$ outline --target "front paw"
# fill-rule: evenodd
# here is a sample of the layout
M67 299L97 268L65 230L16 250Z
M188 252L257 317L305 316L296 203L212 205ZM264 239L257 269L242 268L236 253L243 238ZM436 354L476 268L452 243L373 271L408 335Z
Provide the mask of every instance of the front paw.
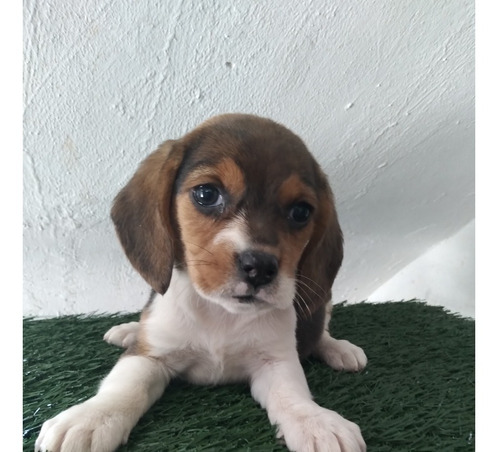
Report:
M121 444L125 444L131 429L123 415L117 413L102 404L91 399L86 402L72 407L44 423L35 444L35 452L111 452L117 449Z
M317 347L316 354L330 366L335 370L353 372L357 372L362 370L366 367L367 361L367 357L363 350L359 347L346 340L337 340L325 334L321 339Z
M279 425L278 437L283 437L290 451L299 452L366 452L366 446L358 426L342 417L338 413L316 406L311 409L306 409L298 407L295 413L287 413L290 415Z
M133 344L136 341L139 329L139 322L129 322L114 326L107 331L104 336L104 340L110 344L118 346L118 347L127 348Z

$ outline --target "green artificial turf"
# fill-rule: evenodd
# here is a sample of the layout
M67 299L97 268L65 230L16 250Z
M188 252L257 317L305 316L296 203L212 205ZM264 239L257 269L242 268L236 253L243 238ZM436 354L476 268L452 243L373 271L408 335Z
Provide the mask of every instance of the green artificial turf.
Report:
M474 359L474 321L449 314L441 308L414 302L398 302L379 304L335 305L331 326L334 337L348 339L364 349L369 359L367 368L360 374L336 372L318 361L308 361L303 364L311 390L318 404L338 412L361 427L369 451L474 451ZM113 325L139 318L135 315L76 317L24 321L24 451L32 451L42 422L68 407L84 400L95 393L98 382L107 374L122 351L105 343L101 336ZM287 449L274 438L274 429L268 422L266 414L251 398L248 387L241 385L199 387L175 381L167 389L164 395L139 422L132 432L128 444L119 451L283 451Z

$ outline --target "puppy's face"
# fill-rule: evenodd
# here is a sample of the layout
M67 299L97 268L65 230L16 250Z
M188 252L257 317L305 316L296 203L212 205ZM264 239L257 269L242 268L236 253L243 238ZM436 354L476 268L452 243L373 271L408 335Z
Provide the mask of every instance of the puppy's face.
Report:
M221 127L214 140L212 126L208 133L202 129L188 139L196 142L184 161L177 178L175 196L175 209L184 251L184 262L194 286L200 295L221 305L232 312L266 309L272 307L283 308L292 305L295 292L295 276L301 255L312 235L319 200L314 187L314 176L306 150L296 137L268 127L253 133L251 142L233 127L228 130Z
M304 305L314 304L305 288L324 297L329 288L322 288L325 273L331 285L341 259L341 250L329 250L336 255L336 263L324 260L325 271L316 279L305 267L314 265L313 251L341 243L341 235L334 210L332 197L325 177L301 140L286 128L266 119L245 115L223 115L208 121L181 139L169 144L170 149L162 154L161 149L146 161L133 179L116 200L113 215L119 236L132 262L155 289L155 279L162 279L162 267L174 264L188 271L194 287L201 296L222 306L230 312L254 312L274 308L283 309L293 304L296 291ZM136 236L130 238L130 218L124 223L122 209L131 209L130 200L136 196L137 185L143 193L146 186L155 184L141 208L137 200L135 208L157 209L157 214L152 213L136 215L142 229L151 222L162 222L148 235L158 243L138 252ZM147 168L153 164L160 168L156 177L148 173ZM171 269L164 268L164 279L169 279ZM166 241L163 252L160 240ZM160 229L166 231L163 239ZM170 254L169 260L162 257Z

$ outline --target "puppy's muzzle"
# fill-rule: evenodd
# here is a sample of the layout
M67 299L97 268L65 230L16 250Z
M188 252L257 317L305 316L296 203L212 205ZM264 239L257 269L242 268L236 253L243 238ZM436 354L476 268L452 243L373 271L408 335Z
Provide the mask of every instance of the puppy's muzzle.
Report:
M278 260L274 255L260 251L252 250L241 252L237 257L237 265L241 279L246 282L249 286L255 290L272 282L278 274Z

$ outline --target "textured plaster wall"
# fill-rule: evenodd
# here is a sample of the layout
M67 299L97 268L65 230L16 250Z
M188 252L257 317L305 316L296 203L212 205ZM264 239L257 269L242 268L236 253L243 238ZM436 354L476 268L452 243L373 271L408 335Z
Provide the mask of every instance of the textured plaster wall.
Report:
M346 259L334 288L335 300L362 301L434 245L453 235L474 218L474 11L473 0L443 0L438 2L392 1L387 0L347 2L339 0L212 1L178 0L129 2L109 1L25 0L24 7L25 94L24 137L24 313L31 315L52 315L76 312L138 310L147 297L148 287L132 269L120 248L108 215L112 199L136 169L138 163L163 140L178 137L210 115L236 111L265 115L285 124L302 137L325 169L335 192L346 244Z

